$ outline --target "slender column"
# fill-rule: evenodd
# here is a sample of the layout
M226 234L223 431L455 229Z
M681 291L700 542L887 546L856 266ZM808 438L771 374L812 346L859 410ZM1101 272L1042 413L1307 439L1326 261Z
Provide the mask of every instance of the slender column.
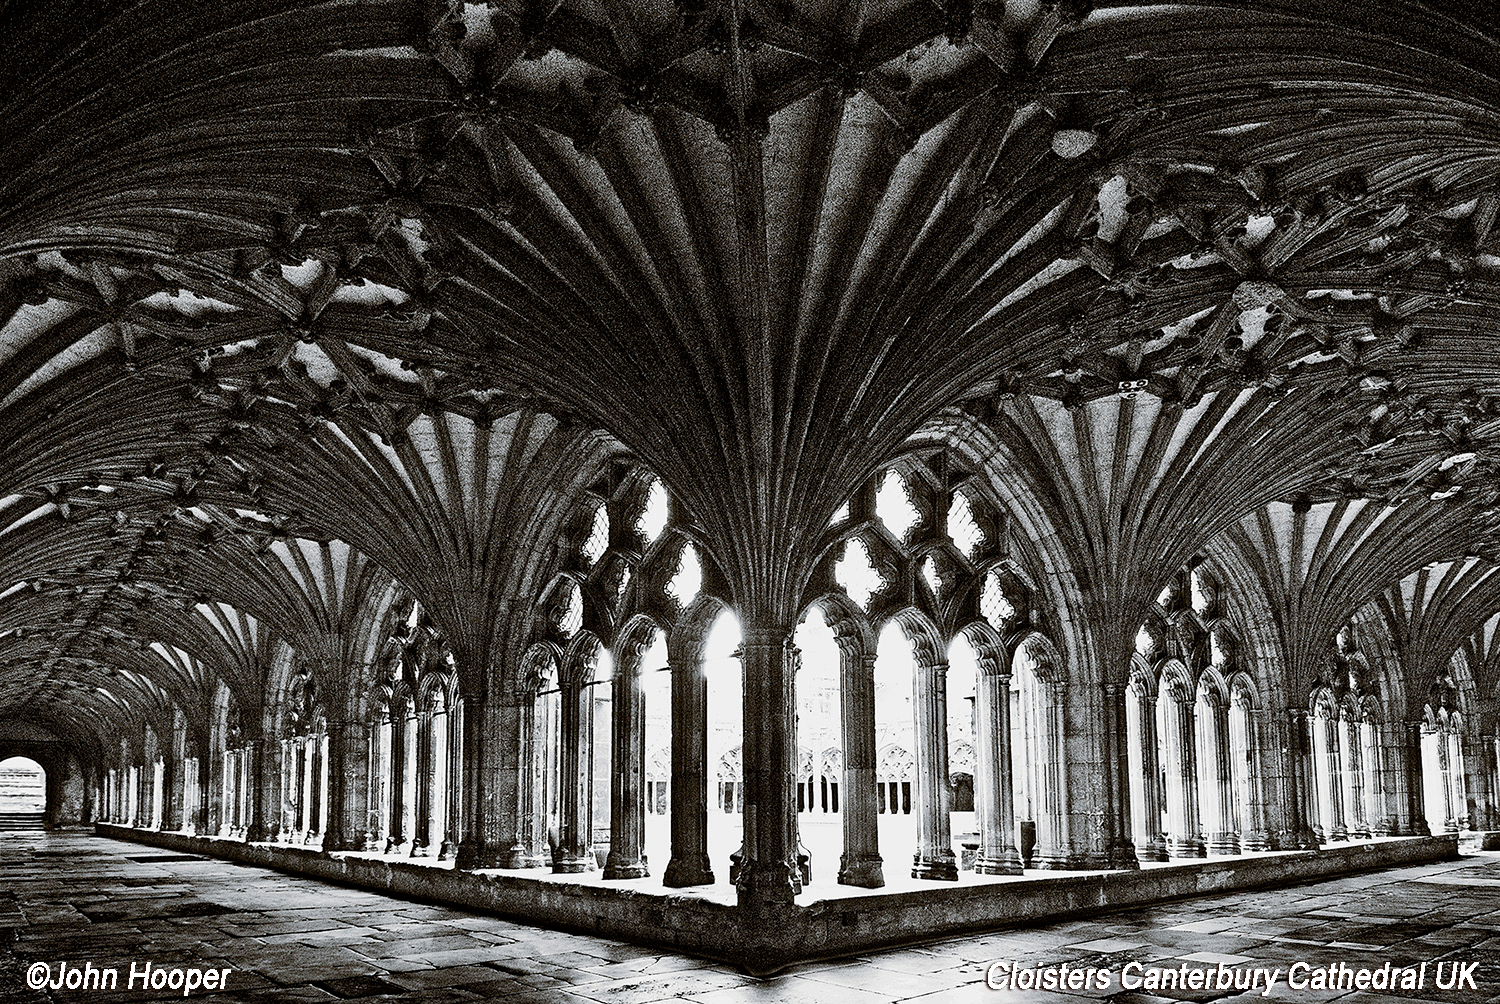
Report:
M952 848L949 811L949 779L946 726L946 682L947 664L935 653L923 653L927 658L917 657L913 669L913 707L915 719L915 764L918 791L917 844L912 873L914 878L956 881L958 868Z
M401 853L409 838L409 833L405 828L404 806L410 781L405 770L407 740L405 726L405 716L401 705L391 707L389 712L391 745L390 769L388 787L389 825L385 848L386 853Z
M1264 779L1261 774L1260 710L1246 700L1242 705L1232 706L1230 715L1231 733L1230 747L1234 768L1243 774L1243 781L1237 785L1237 793L1243 790L1245 801L1240 807L1241 842L1244 851L1261 852L1274 848L1266 820Z
M1342 799L1345 810L1346 824L1351 838L1363 839L1370 837L1370 830L1365 818L1364 781L1366 771L1360 743L1359 725L1357 721L1341 716L1337 726L1340 749L1339 754L1343 770Z
M1229 737L1229 707L1216 699L1212 703L1212 719L1210 725L1212 743L1214 788L1217 822L1214 832L1210 833L1208 850L1220 854L1239 854L1241 850L1240 837L1235 808L1236 794L1234 785Z
M669 791L671 806L671 857L663 876L665 886L678 887L712 884L714 877L707 849L707 682L701 667L701 644L700 640L692 648L672 646L669 652L671 683L671 783Z
M1466 775L1461 736L1456 732L1448 732L1444 734L1447 759L1447 775L1449 787L1449 832L1457 832L1468 828L1469 818L1465 781Z
M1137 783L1139 798L1132 799L1132 832L1135 838L1138 860L1167 861L1168 852L1161 826L1161 768L1158 755L1156 697L1131 686L1126 688L1128 742L1125 759L1131 776Z
M862 650L858 638L842 630L837 638L840 652L842 731L844 750L844 766L841 799L843 849L837 881L842 884L868 888L884 887L883 862L878 847L878 810L876 798L876 763L874 675L875 653Z
M633 642L617 656L612 684L612 726L610 848L603 873L604 879L627 879L647 876L649 872L644 854L645 803L644 780L645 748L645 697L640 674L644 645Z
M246 811L247 825L245 838L247 842L261 842L267 839L267 824L265 818L265 808L267 801L265 787L267 780L264 768L264 740L258 737L247 742L244 752L246 781L244 790L248 800Z
M1194 745L1194 716L1186 698L1173 694L1167 704L1162 706L1168 781L1166 796L1169 830L1169 853L1172 858L1202 858L1207 851L1199 836L1200 826L1197 809Z
M1361 761L1364 784L1364 801L1366 822L1372 836L1387 836L1392 834L1392 821L1387 811L1387 773L1381 740L1381 724L1367 721L1358 725L1358 741L1361 748Z
M744 856L736 883L740 906L775 912L790 904L801 889L794 790L796 764L794 684L797 660L790 629L758 626L752 622L744 627L741 654L744 676L744 736L742 761L744 774Z
M145 828L149 822L150 814L150 802L146 780L146 771L144 765L139 765L132 768L132 774L133 788L135 792L135 809L132 820L131 825L138 828Z
M464 823L461 780L462 776L465 700L458 699L449 707L446 718L445 739L448 745L445 751L445 793L447 812L443 843L439 855L440 859L454 859L457 854L456 837L463 832Z
M1417 835L1430 835L1431 831L1426 818L1425 795L1425 777L1422 748L1423 726L1420 722L1395 723L1402 731L1402 741L1399 748L1402 753L1403 778L1405 787L1404 805L1409 828L1406 832Z
M432 742L432 716L430 710L419 711L415 717L416 751L414 770L416 780L415 790L409 793L412 828L412 857L426 857L432 852L430 826L431 788L433 779Z
M1322 817L1328 839L1334 841L1346 841L1348 837L1342 793L1343 766L1340 757L1340 746L1337 740L1338 719L1316 714L1312 719L1315 743L1314 749L1321 768L1318 773L1319 793L1323 808Z
M218 795L216 802L219 808L219 825L217 829L221 836L235 836L238 825L238 800L236 791L238 774L238 750L224 750L220 759ZM122 799L122 810L125 805Z
M325 852L350 849L363 846L363 835L358 828L358 821L366 815L360 808L354 770L349 770L351 763L360 763L364 758L351 749L353 737L365 731L357 724L338 720L328 720L325 724L321 808L323 841L322 848Z
M1039 710L1039 735L1033 738L1038 747L1040 791L1036 793L1041 805L1037 821L1037 842L1034 858L1038 868L1046 870L1065 870L1076 866L1078 856L1074 850L1068 801L1067 718L1068 693L1066 680L1049 679L1040 681L1040 694L1046 701Z
M316 752L314 746L314 738L310 735L298 737L295 741L298 751L298 764L300 776L298 805L299 813L297 833L293 835L294 842L307 842L311 839L315 826L314 810L316 769Z
M446 821L448 806L448 752L447 748L448 716L446 710L434 710L429 719L427 822L427 840L430 853L435 853L440 860L449 857L450 843L447 838Z
M974 864L976 874L1019 875L1023 871L1015 833L1010 711L1010 675L1008 663L1001 659L981 657L976 683L974 743L976 756L975 794L980 846Z
M1110 868L1125 870L1139 869L1139 863L1132 840L1131 801L1126 750L1128 739L1126 686L1116 683L1104 683L1102 687L1103 719L1105 730L1104 767L1108 780L1106 814L1106 859Z
M401 848L404 856L419 856L425 852L425 844L420 838L418 805L422 789L421 775L420 720L414 695L405 706L402 751L402 796L400 801L404 842Z
M197 835L208 835L216 832L213 816L214 801L212 759L209 747L204 746L197 761L198 778L197 803L194 830Z
M178 752L179 747L175 744L165 752L163 759L163 778L162 783L163 807L161 830L170 832L182 829L183 799L184 793L182 789L184 773L180 768Z
M559 772L562 786L558 843L551 870L558 873L577 873L592 870L596 867L592 846L593 792L593 696L588 685L592 673L587 671L572 679L564 679L561 688L561 768Z

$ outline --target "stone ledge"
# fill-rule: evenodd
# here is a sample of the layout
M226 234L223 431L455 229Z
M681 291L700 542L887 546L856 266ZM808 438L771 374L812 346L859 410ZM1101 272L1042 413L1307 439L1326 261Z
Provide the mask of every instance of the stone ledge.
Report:
M801 961L854 954L858 952L1204 894L1287 885L1351 873L1458 858L1457 834L1342 844L1316 851L1280 852L1154 866L1132 871L1073 874L1050 872L977 884L908 891L868 891L806 902L769 918L694 895L673 895L616 885L575 884L493 872L462 872L399 861L324 854L316 850L98 824L100 836L226 859L430 902L493 913L511 919L689 953L735 964L759 976Z

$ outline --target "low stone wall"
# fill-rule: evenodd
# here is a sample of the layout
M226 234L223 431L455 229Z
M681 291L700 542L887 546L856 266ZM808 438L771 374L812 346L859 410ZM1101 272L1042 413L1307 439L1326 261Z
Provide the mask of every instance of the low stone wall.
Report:
M478 910L528 922L686 952L736 964L755 974L766 974L802 960L852 954L860 951L1202 894L1279 886L1356 872L1457 858L1457 834L1335 845L1322 850L1215 859L1122 872L1083 874L1055 873L1018 880L907 891L874 892L812 902L772 916L759 916L696 896L637 890L625 885L574 884L494 872L473 873L361 856L325 855L315 850L98 824L98 835L280 870L425 901Z

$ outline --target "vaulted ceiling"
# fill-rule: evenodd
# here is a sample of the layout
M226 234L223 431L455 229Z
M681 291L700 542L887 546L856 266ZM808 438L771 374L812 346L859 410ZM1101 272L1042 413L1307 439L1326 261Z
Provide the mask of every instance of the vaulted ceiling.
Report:
M1148 600L1180 559L1264 503L1433 502L1432 560L1492 554L1500 410L1500 38L1478 13L1426 4L1267 0L1092 4L1078 0L562 0L177 3L0 2L0 368L0 712L61 720L202 697L202 662L227 680L256 631L311 632L328 603L306 556L339 540L329 581L369 558L372 596L392 577L424 603L469 661L484 662L513 601L539 582L571 497L618 460L642 461L663 478L750 621L788 624L837 506L913 436L974 425L996 440L1032 505L1119 571L1134 540L1148 540L1161 567L1120 572ZM1082 511L1100 502L1178 522L1127 538ZM256 624L227 645L222 604ZM1412 573L1409 541L1381 589ZM1172 500L1180 482L1207 501Z

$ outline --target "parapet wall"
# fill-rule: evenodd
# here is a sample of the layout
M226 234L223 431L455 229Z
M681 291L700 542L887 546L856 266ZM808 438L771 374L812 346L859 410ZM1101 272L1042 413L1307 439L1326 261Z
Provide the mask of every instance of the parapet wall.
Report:
M1049 873L1010 880L909 891L875 891L812 901L770 918L697 895L640 890L625 884L568 883L496 871L468 872L356 855L326 855L316 850L98 824L98 835L286 871L405 897L497 914L508 918L714 958L762 975L807 959L853 954L861 951L1197 895L1287 885L1349 873L1458 858L1458 836L1398 838L1338 845L1320 850L1231 857L1150 867L1137 871L1077 874Z

